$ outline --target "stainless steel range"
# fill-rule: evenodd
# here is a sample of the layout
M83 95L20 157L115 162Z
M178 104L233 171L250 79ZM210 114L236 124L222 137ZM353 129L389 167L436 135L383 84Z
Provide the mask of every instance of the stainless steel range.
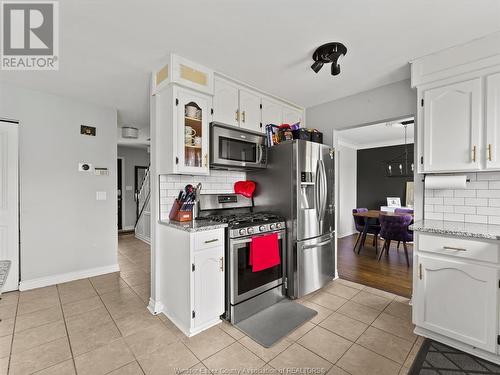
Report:
M227 223L225 252L226 266L226 319L236 323L274 304L284 298L286 253L286 231L284 218L275 214L266 212L253 212L253 204L252 200L236 194L207 194L200 196L198 220L209 220ZM250 257L250 247L252 238L277 232L281 260L281 264L258 272L253 272L249 261Z

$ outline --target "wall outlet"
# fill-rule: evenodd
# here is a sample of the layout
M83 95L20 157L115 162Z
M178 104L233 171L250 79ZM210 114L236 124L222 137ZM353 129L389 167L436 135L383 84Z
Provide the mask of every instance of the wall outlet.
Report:
M80 162L78 165L78 171L83 172L92 172L93 169L92 164L84 162Z

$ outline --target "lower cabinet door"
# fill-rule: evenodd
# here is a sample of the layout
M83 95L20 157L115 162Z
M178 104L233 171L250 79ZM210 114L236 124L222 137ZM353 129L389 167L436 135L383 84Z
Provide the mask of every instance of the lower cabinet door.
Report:
M194 276L194 327L200 327L215 320L224 313L224 248L221 246L202 250L195 250L194 255L194 263L195 267Z
M468 263L456 260L430 257L418 255L417 288L415 298L415 323L421 327L484 350L495 353L497 349L498 315L498 270L493 268Z

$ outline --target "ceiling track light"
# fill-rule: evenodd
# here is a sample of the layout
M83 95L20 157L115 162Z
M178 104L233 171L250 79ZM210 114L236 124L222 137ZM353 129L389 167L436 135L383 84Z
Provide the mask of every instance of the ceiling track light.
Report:
M334 76L339 75L341 70L339 62L342 57L346 55L347 49L342 43L336 42L332 42L323 45L317 48L313 54L312 59L313 57L314 62L311 66L311 68L316 74L320 71L324 64L331 63L331 74Z

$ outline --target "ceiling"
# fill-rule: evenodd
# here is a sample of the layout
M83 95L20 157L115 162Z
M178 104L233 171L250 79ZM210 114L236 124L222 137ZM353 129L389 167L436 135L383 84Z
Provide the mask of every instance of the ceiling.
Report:
M404 144L405 140L405 135L404 128L401 124L402 121L406 121L413 120L413 118L405 118L399 120L386 123L381 123L344 130L337 133L338 138L341 144L357 149L362 149L388 146ZM414 124L407 124L406 141L409 144L414 142Z
M496 0L348 0L252 0L183 1L161 0L60 0L60 70L47 72L22 72L0 71L0 80L38 90L77 98L118 109L118 123L144 128L149 124L149 79L151 70L171 51L300 105L307 107L408 78L409 74L408 60L500 30L500 1ZM349 50L342 62L342 73L336 77L330 76L328 67L316 74L310 69L312 53L317 46L329 41L342 41Z

